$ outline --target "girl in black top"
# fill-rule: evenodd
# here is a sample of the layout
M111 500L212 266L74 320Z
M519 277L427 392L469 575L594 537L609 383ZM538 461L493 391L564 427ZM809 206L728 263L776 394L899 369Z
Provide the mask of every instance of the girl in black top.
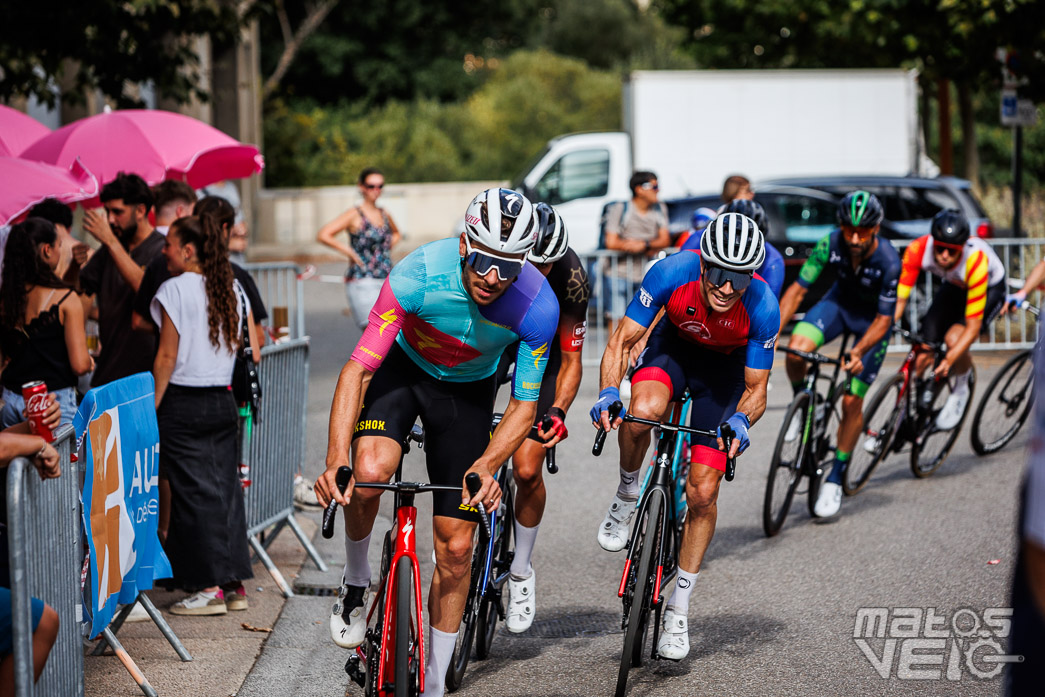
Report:
M54 270L59 262L62 242L51 222L32 217L11 228L5 251L0 288L0 348L3 364L0 380L4 405L0 415L0 427L5 428L25 420L21 415L24 405L21 388L27 382L43 380L50 392L56 393L61 410L61 424L71 423L77 408L76 391L77 377L93 370L93 361L87 350L83 306L78 295L56 276Z

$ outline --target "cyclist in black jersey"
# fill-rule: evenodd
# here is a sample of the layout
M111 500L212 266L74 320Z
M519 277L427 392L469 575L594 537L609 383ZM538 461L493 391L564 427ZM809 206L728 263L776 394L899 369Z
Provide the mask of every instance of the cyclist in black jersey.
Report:
M515 552L508 582L509 596L505 623L508 630L515 633L525 632L531 625L535 615L535 575L530 561L546 501L542 470L545 451L567 437L566 414L577 393L582 376L581 351L585 337L590 285L581 260L568 245L568 234L562 217L547 203L538 203L535 209L538 225L538 239L527 258L546 278L559 304L559 320L557 337L549 348L549 357L538 399L537 410L538 427L545 416L551 419L552 427L547 431L539 430L540 440L526 439L513 455L513 473L517 489L515 502ZM518 354L513 346L503 352L499 370L499 383L506 382L509 368Z

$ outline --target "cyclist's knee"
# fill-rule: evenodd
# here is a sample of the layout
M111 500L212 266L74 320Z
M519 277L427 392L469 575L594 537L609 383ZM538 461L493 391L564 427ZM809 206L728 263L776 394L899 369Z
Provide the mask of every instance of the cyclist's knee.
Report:
M842 404L843 417L850 418L858 417L862 413L863 403L863 397L852 394L847 394L843 397Z
M448 573L455 578L464 577L469 571L472 553L472 537L465 533L453 535L446 539L436 541L435 549L437 565L443 573Z
M950 347L956 344L965 330L965 325L955 324L950 327L946 333L944 340L945 344Z
M517 455L513 462L513 474L516 485L519 489L528 491L538 488L543 481L541 468L542 460L538 460L536 464L528 457L524 460Z
M629 406L629 413L637 417L649 420L659 420L665 411L668 401L661 395L644 391L635 390L635 394ZM643 424L627 423L632 430L639 431L646 431L651 427Z
M717 470L700 464L693 465L695 475L688 478L686 486L686 499L689 510L695 515L699 516L716 506L720 485L720 477Z

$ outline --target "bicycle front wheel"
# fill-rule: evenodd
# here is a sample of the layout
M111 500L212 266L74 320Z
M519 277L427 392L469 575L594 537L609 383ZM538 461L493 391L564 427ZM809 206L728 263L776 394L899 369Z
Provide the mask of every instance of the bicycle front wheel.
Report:
M1012 357L998 372L987 387L974 415L971 431L971 445L978 455L992 454L1008 444L1026 421L1033 404L1034 380L1034 369L1031 350L1027 350Z
M660 538L660 526L663 498L654 491L642 519L635 523L633 549L638 548L638 564L630 567L626 598L630 595L630 605L627 609L625 639L620 664L615 696L624 697L627 687L628 672L632 666L641 666L644 657L656 570L653 567L653 560Z
M768 475L763 508L763 528L767 537L775 536L780 530L789 512L794 494L801 476L804 456L808 450L806 446L807 438L812 435L807 433L810 394L806 392L801 392L795 396L787 411L777 439ZM794 419L799 419L800 425L796 433L788 433ZM796 436L789 440L788 435Z
M945 460L958 436L969 412L975 392L976 371L972 367L968 385L969 394L964 411L957 425L950 430L939 430L936 425L936 419L953 390L953 379L949 378L943 380L935 395L931 408L928 413L919 417L921 429L913 444L910 459L911 472L918 478L925 478L933 474Z
M509 572L513 556L511 541L514 528L514 485L510 471L501 483L504 511L497 523L497 528L494 532L492 569L491 574L498 577ZM503 615L503 608L507 601L507 580L501 590L495 593L486 592L482 597L478 612L476 636L476 657L481 660L486 659L489 655L496 632L498 618Z
M411 562L408 557L401 557L396 566L395 575L396 590L395 613L394 672L395 676L394 697L415 697L419 691L417 681L419 667L417 665L417 642L411 634L411 606L414 599L413 590L413 574Z
M896 374L877 389L863 415L863 427L843 477L843 490L846 495L855 495L863 488L880 462L886 457L903 413L903 406L898 402L904 382L902 374Z
M489 541L477 526L478 540L474 547L471 568L469 590L453 654L445 678L446 689L451 693L460 687L471 656L472 644L476 632L479 610L483 597L483 589L481 585Z

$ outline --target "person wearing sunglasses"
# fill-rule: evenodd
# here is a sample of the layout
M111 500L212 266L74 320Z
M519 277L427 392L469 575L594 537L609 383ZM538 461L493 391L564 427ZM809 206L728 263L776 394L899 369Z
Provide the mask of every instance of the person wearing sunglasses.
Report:
M740 214L728 213L716 218L704 232L699 252L681 252L660 261L647 272L602 357L599 398L589 413L594 424L608 431L619 427L620 481L597 535L598 544L610 552L625 549L640 489L638 472L650 442L650 427L615 419L611 425L607 409L620 398L619 387L630 351L664 307L664 316L652 331L632 378L632 396L626 410L645 419L661 419L670 402L680 400L687 387L692 401L692 426L705 429L727 423L736 434L729 456L740 454L749 446L748 430L765 411L768 379L779 325L779 308L770 287L754 272L765 259L764 238L754 221ZM721 438L691 437L692 461L686 485L687 512L681 545L678 580L666 607L658 648L661 657L681 661L689 652L687 612L690 595L715 528L718 490L727 464Z
M496 510L502 494L492 474L520 447L536 420L538 396L558 323L558 303L544 275L525 259L537 239L537 223L532 203L514 190L495 188L480 193L467 208L462 236L424 244L393 267L370 313L368 326L338 378L331 410L326 469L313 488L323 507L332 499L345 506L346 558L343 581L329 619L333 642L350 649L364 641L372 569L367 561L370 536L379 507L379 489L354 489L354 481L387 482L395 472L401 459L401 444L419 417L425 429L425 454L431 483L461 487L460 493L436 493L433 498L433 526L436 567L429 595L430 638L426 645L425 695L442 695L446 671L454 649L468 588L472 543L480 502L485 510ZM510 401L492 438L489 430L494 408L496 369L505 347L517 343L516 366ZM352 462L354 477L343 495L334 484L337 469ZM480 490L473 497L464 486L465 475L475 472L482 478Z
M987 242L971 235L967 218L957 210L945 209L937 213L932 220L930 233L915 240L905 250L899 284L895 318L898 323L902 318L914 285L923 270L942 280L925 315L918 322L918 334L930 342L945 342L948 348L946 356L934 369L936 376L949 376L955 384L936 419L936 427L941 430L949 430L959 425L971 395L969 383L972 367L970 346L1002 310L1006 297L1006 274L1004 265ZM920 375L930 364L931 354L923 353L915 367Z
M345 274L345 290L350 312L361 330L366 327L370 310L377 298L384 280L389 274L392 266L391 250L401 238L398 228L387 211L377 206L377 199L381 196L385 183L385 177L378 168L368 167L359 174L358 183L362 201L359 206L349 209L321 228L317 236L318 241L346 256L349 264ZM348 232L349 245L337 239L341 232Z
M838 228L820 240L800 270L798 279L786 290L780 302L781 333L801 305L807 291L828 267L835 272L836 282L793 328L789 344L790 348L811 352L847 331L859 340L848 350L848 359L842 366L852 377L843 400L835 461L826 481L821 487L813 512L818 517L833 517L840 510L843 476L863 424L863 401L883 362L892 326L901 264L899 256L888 240L877 235L885 212L877 197L865 191L854 191L843 197L838 206ZM803 388L807 367L805 360L789 354L785 365L789 379L795 392ZM785 432L785 441L798 439L801 423L800 414L795 416Z

